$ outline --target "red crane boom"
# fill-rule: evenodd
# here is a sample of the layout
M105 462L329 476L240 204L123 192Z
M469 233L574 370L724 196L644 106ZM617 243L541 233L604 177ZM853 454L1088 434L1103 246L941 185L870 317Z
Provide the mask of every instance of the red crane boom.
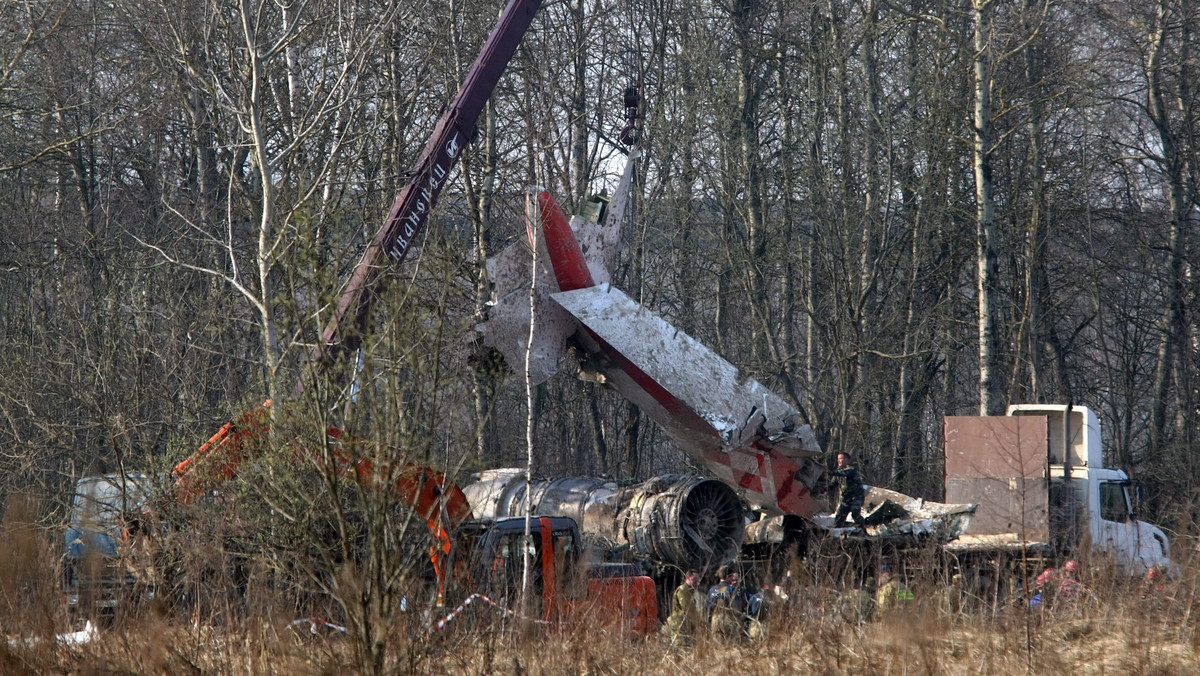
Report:
M312 357L319 371L345 353L357 349L365 332L369 311L379 291L379 282L385 254L397 265L405 259L413 243L421 232L465 146L476 138L478 118L540 7L540 0L511 0L473 65L454 100L442 115L413 172L413 179L397 197L384 224L366 250L362 259L354 271ZM300 380L293 393L293 398L303 392L304 380Z

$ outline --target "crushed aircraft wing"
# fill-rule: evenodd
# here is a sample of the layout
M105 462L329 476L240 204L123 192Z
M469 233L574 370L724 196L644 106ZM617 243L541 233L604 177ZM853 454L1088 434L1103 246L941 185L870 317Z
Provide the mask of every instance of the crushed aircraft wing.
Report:
M823 467L813 459L821 451L810 426L802 424L797 411L755 380L742 377L737 368L698 342L608 284L554 294L552 298L570 312L588 332L580 338L588 353L597 357L590 364L606 382L654 419L680 447L697 459L715 476L742 490L749 501L773 513L808 516L821 508L810 492L823 474Z

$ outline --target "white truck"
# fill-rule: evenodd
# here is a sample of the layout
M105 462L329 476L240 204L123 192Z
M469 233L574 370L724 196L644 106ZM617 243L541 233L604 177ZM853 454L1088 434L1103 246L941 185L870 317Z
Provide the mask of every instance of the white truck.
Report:
M1104 466L1099 422L1093 411L1083 406L1052 404L1021 404L1009 406L1006 416L946 416L945 421L945 500L950 503L972 503L978 506L961 536L946 545L947 552L966 557L1006 551L1026 557L1108 559L1127 575L1141 575L1148 567L1163 566L1174 572L1169 556L1169 541L1162 529L1136 518L1129 495L1130 479L1124 471Z
M120 547L128 535L131 524L137 524L152 490L153 479L141 473L114 473L81 478L77 482L64 535L63 588L72 622L77 619L96 618L106 623L111 621L116 611L136 588L136 581L130 571L120 564ZM154 589L148 587L144 592L152 596Z

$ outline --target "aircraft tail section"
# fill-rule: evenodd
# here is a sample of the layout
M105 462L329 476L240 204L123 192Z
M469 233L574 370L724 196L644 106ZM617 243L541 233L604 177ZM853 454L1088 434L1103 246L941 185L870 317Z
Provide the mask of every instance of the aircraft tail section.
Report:
M657 422L679 446L726 483L740 489L747 498L769 512L809 516L823 508L810 494L825 472L816 458L821 452L814 433L794 407L752 378L743 377L735 366L609 284L620 241L620 229L629 212L636 153L631 156L607 217L597 208L594 220L577 215L569 221L547 191L536 193L536 217L529 219L541 228L487 263L496 294L488 322L480 327L486 344L500 351L514 371L522 371L529 343L531 270L536 276L534 303L534 346L529 358L534 382L543 382L555 373L570 337L580 352L580 376L610 385ZM531 252L538 247L536 271Z
M533 318L536 322L529 367L534 384L540 384L557 373L560 360L566 356L566 341L577 329L576 322L549 297L561 290L572 290L609 281L619 253L622 227L629 215L636 163L640 155L636 150L629 155L616 191L605 210L603 200L597 205L595 221L578 215L568 220L551 195L542 189L532 190L530 223L538 223L541 233L529 232L527 241L517 241L487 261L487 273L494 287L487 320L476 327L485 345L498 351L512 371L523 371L529 346L530 310L530 284L536 278ZM534 242L539 248L535 277L533 249Z

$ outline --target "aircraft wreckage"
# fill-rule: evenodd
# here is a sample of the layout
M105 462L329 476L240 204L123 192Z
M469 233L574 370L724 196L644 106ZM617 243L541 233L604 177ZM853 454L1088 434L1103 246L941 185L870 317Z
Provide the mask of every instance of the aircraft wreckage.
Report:
M528 241L517 241L487 263L494 295L487 320L477 328L485 345L498 351L515 372L527 371L535 384L550 378L569 355L578 362L580 376L614 389L654 420L680 448L704 465L706 470L768 513L810 516L823 507L811 492L820 485L825 471L817 460L822 452L812 429L799 410L698 341L611 285L611 272L615 264L638 154L631 154L609 208L593 203L594 218L576 215L569 221L548 192L539 191L530 199L533 215ZM530 285L535 289L531 318Z
M816 514L805 520L792 515L777 515L751 520L752 511L728 484L696 475L666 475L629 485L594 477L537 478L527 483L524 469L508 468L483 471L462 488L475 515L488 520L526 515L526 508L534 516L564 516L575 520L589 544L607 559L629 557L682 568L712 569L736 559L745 547L781 545L796 539L800 530L811 529L829 537L879 540L902 546L925 542L946 543L965 532L976 505L931 502L886 489L870 487L864 507L865 534L852 528L834 528L832 513Z
M571 516L594 541L627 547L634 555L677 566L714 566L733 560L744 543L765 544L797 527L825 529L838 536L818 516L826 506L812 494L825 487L820 445L801 411L695 339L611 285L638 154L632 151L611 204L593 203L569 221L547 191L533 191L528 241L518 241L487 262L494 293L487 320L477 328L485 345L498 351L514 371L526 370L535 385L553 376L570 355L578 362L579 376L614 389L652 418L681 449L700 462L716 479L672 474L625 488L605 479L582 477L535 479L528 486L522 470L491 470L463 488L475 514L487 519L523 515L528 504L532 516ZM897 493L874 491L877 503L875 533L919 537L960 532L966 513L957 506L937 507ZM751 524L749 514L763 515Z
M590 477L568 477L527 481L522 469L500 469L481 472L478 481L462 486L474 514L482 518L500 518L525 515L527 504L531 515L570 517L578 524L591 545L618 556L625 549L633 556L680 567L714 567L734 559L743 543L745 527L744 510L740 499L731 487L714 479L688 475L667 475L629 486L619 486L616 482Z

